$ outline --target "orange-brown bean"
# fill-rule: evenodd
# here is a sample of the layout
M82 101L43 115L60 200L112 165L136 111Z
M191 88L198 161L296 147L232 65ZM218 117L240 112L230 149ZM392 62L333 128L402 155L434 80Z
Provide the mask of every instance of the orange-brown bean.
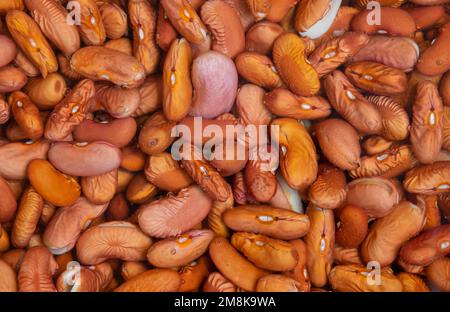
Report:
M113 291L118 292L174 292L178 291L180 287L182 282L181 277L177 272L170 269L152 269L139 274L123 283L117 288Z
M25 254L18 273L18 284L20 292L55 292L57 291L53 281L53 276L56 272L57 268L57 264L51 253L50 253L46 247L40 246L29 248Z
M230 228L235 231L247 232L267 235L268 236L279 239L288 240L295 239L303 236L308 233L310 226L310 222L308 216L287 209L258 205L243 205L225 211L223 215L224 223Z

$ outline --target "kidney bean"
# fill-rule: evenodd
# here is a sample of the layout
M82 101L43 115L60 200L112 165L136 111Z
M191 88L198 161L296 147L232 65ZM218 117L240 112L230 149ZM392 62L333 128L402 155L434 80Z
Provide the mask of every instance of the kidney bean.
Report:
M274 238L287 240L294 239L301 237L308 233L310 226L310 222L308 216L285 209L259 205L243 205L225 211L223 214L223 220L228 227L235 231L247 232L267 235Z
M56 292L57 290L52 279L57 269L57 264L51 253L50 253L46 247L40 246L32 247L25 253L18 275L18 287L20 292Z
M0 35L0 44L3 48L2 54L0 60L0 67L2 67L12 62L15 58L17 54L17 49L15 44L13 40L9 37L5 35L1 34Z
M168 269L151 269L140 274L128 280L122 284L113 291L118 292L176 292L180 288L182 280L179 274L175 271Z
M1 259L0 260L0 277L1 275L0 282L0 291L3 292L17 292L17 281L16 274L9 264L5 261Z
M308 57L320 77L322 77L338 68L341 65L345 63L362 49L368 42L369 38L366 34L354 32L343 33L342 37L332 38L325 41L315 49L313 53Z
M415 265L426 266L438 259L442 258L449 254L450 250L450 224L444 224L423 232L403 245L400 251L400 258L407 263Z
M375 279L371 275L371 269L367 269L365 266L357 265L338 265L333 268L329 276L331 287L337 291L346 292L399 292L403 291L403 286L401 280L394 275L393 271L389 268L385 268L381 269L381 277L382 283L378 285L374 282L370 283L367 281Z
M316 150L311 138L305 127L294 119L286 118L279 118L272 121L272 126L279 126L279 141L281 156L280 162L281 172L287 183L293 188L299 190L304 190L313 183L317 176L318 167L317 162ZM293 169L298 167L305 168L305 172L296 171Z
M0 168L0 175L8 179L18 180L25 179L27 174L26 171L28 164L34 159L46 159L49 148L49 142L45 140L40 140L35 142L29 141L24 143L20 142L15 142L6 144L0 147L0 162L2 165Z
M448 258L443 258L433 262L432 264L428 266L426 271L427 277L435 287L442 291L448 292L450 288L449 282L449 278L450 262Z
M118 119L96 121L87 119L83 121L78 125L76 127L73 132L74 139L79 142L85 142L104 141L119 147L127 146L135 136L137 129L136 121L130 117Z
M25 191L22 196L13 225L12 232L11 240L14 246L18 248L25 248L28 244L37 227L41 214L43 208L44 200L36 191L33 187L29 186Z
M259 267L265 269L275 271L287 271L293 269L297 265L298 259L298 255L296 250L290 243L280 240L275 239L259 234L240 232L236 232L231 238L231 243L235 248L241 252L252 262Z
M97 4L101 14L102 20L105 30L106 36L111 39L114 40L120 39L122 36L126 35L128 29L127 20L127 15L125 11L118 5L115 3L103 2Z
M223 275L233 283L247 291L254 291L256 288L257 280L262 277L269 274L269 272L258 268L239 254L239 253L225 238L217 237L210 243L209 252L210 256L215 265Z
M196 260L193 261L189 264L184 266L178 271L181 277L182 281L181 286L178 292L188 292L199 291L204 281L208 276L212 267L212 262L207 256L203 256Z
M67 86L63 76L57 73L53 73L44 78L36 78L30 79L25 88L26 93L30 97L31 101L35 103L40 109L50 109L56 106L60 102L61 102L66 94L67 90Z
M168 268L186 265L199 257L207 250L210 243L214 237L214 233L209 230L192 230L174 238L168 238L157 242L150 247L147 254L147 260L154 266L160 268Z
M0 202L0 223L5 223L11 221L16 211L17 207L16 199L14 195L13 191L4 178L3 179L0 174L0 192L2 199Z
M265 21L260 22L256 23L246 32L245 45L245 49L250 52L254 52L266 55L272 51L274 40L275 42L276 38L284 32L283 28L278 24Z
M425 209L417 206L407 201L402 201L395 206L389 214L377 220L371 228L361 247L361 254L363 259L367 262L374 261L378 261L382 267L389 265L395 260L403 243L420 232L424 224L425 218Z
M128 1L128 14L130 18L131 26L133 33L133 54L144 67L146 74L150 74L156 71L160 57L158 48L155 41L156 25L157 16L154 8L151 3L146 1L134 0Z
M236 292L236 286L231 283L228 279L224 277L221 273L217 272L210 273L206 281L203 286L203 291L206 292Z
M148 270L148 266L143 262L133 261L127 261L122 264L121 271L121 275L122 277L125 281L130 279Z
M331 26L337 14L342 1L340 0L322 0L318 1L310 0L301 1L298 7L294 22L295 28L302 36L306 36L315 39L326 33Z
M158 193L157 187L151 183L146 179L144 174L140 173L135 175L128 185L126 192L126 199L132 203L140 204L148 202Z
M289 277L282 275L272 274L263 277L259 279L256 288L256 292L299 292L300 285L297 281Z
M67 23L67 13L64 7L58 1L45 0L41 1L33 0L25 0L25 5L39 26L46 38L68 57L80 48L80 36L75 25Z
M86 177L81 178L81 186L83 193L89 201L95 204L101 204L108 203L113 197L116 191L118 177L118 173L117 169L116 169L101 175Z
M77 254L79 260L84 264L92 265L97 264L109 259L118 259L126 261L140 261L145 259L145 254L152 243L152 239L147 236L136 226L128 222L118 221L113 221L100 224L89 229L81 235L76 244Z
M307 47L305 41L296 35L291 33L287 33L279 36L274 42L273 55L274 63L281 77L288 87L296 94L300 96L311 96L316 94L319 90L320 85L318 73L316 71L307 61L306 56Z
M27 82L27 77L22 70L11 65L0 67L0 93L16 91L21 89Z
M419 47L412 39L404 37L391 37L379 35L373 35L375 36L370 36L369 41L356 55L351 58L351 61L355 62L362 61L371 61L381 63L385 65L407 71L411 71L414 67L419 57Z
M178 195L169 195L165 198L151 202L140 207L138 215L139 226L144 232L153 237L167 238L173 236L179 235L191 229L206 217L211 208L212 202L210 198L197 186L190 186L179 191Z
M342 171L329 165L324 165L319 170L319 174L315 182L310 186L308 196L310 201L315 205L327 209L334 209L340 207L344 203L347 193L346 177Z
M57 279L56 286L59 292L99 292L105 290L108 285L111 281L113 277L113 271L109 263L106 262L92 267L80 267L78 272L78 268L69 268L61 273Z
M380 218L389 214L395 205L400 201L401 197L397 188L396 185L386 178L376 177L371 178L360 178L354 180L348 184L347 200L347 204L359 206L364 209L368 217Z
M449 163L444 161L445 162L437 162L433 164L429 165L418 166L410 170L406 173L403 185L406 191L411 193L420 194L430 195L448 192L449 187Z
M333 251L333 255L334 263L341 265L346 265L350 264L363 265L363 262L360 257L359 252L359 248L345 248L338 245L335 245L335 247Z

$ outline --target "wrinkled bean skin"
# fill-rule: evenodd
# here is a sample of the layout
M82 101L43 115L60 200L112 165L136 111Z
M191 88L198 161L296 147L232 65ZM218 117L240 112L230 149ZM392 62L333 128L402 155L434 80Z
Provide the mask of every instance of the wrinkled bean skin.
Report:
M352 29L370 34L383 33L387 33L393 36L399 36L410 37L416 29L416 25L413 17L403 10L398 8L382 7L379 13L381 17L380 24L372 25L374 24L369 24L370 18L368 15L371 13L371 10L362 10L352 21Z
M413 150L416 157L422 164L432 164L437 158L437 156L442 146L443 139L442 137L443 115L443 105L436 86L430 82L420 82L417 87L416 99L413 105L413 118L411 126L411 141Z
M378 261L382 267L390 265L396 258L400 249L401 245L421 231L425 220L425 209L417 206L407 201L402 201L394 207L388 215L377 220L371 228L366 238L361 247L361 256L365 262Z
M144 67L146 74L151 74L156 70L160 59L159 52L155 41L156 23L157 17L156 12L152 4L146 1L136 0L132 0L128 2L128 13L133 31L133 54Z
M396 101L389 97L385 96L370 96L366 98L369 102L375 105L381 115L382 119L382 133L383 137L389 140L398 141L404 140L408 136L409 132L409 125L410 127L409 117L405 109Z
M292 278L282 275L271 274L273 275L268 275L263 277L258 280L256 287L256 292L299 292L300 284Z
M443 258L433 262L432 264L428 266L426 271L427 277L434 286L440 290L446 292L450 292L449 276L450 278L450 260L447 258Z
M309 217L311 226L309 231L306 235L304 239L307 251L307 267L310 277L312 285L316 287L322 287L327 284L328 275L331 269L333 261L333 253L335 237L335 225L333 212L330 210L317 207L311 204L307 210L307 216Z
M28 244L37 227L40 218L44 203L44 199L39 195L33 187L28 187L24 192L21 199L14 222L12 231L11 240L13 244L16 248L25 248Z
M379 63L406 71L411 71L414 67L419 57L419 48L413 40L403 37L392 37L378 35L369 37L369 42L350 60L354 62L363 61L370 61Z
M287 117L297 119L306 119L311 120L323 118L329 116L331 112L331 107L327 100L319 96L314 96L310 97L298 96L283 88L278 88L266 94L264 98L264 103L271 113L275 114L281 117Z
M400 280L403 286L403 291L406 292L430 292L429 288L423 280L422 278L417 275L411 273L401 272L396 276L400 279Z
M429 230L425 231L402 246L400 253L400 257L404 262L415 265L426 266L438 259L444 257L450 253L450 224L444 224Z
M119 86L127 88L132 88L140 86L143 82L145 77L145 71L143 65L134 57L125 54L125 53L102 47L91 46L79 49L78 51L74 53L70 61L70 65L73 70L84 77L97 81L109 81Z
M345 76L341 71L334 71L325 78L324 83L325 90L332 107L345 119L360 132L367 134L374 134L381 132L382 126L381 116L377 109L363 97Z
M242 256L239 253L225 238L219 237L215 237L211 243L209 249L209 254L215 265L224 276L237 286L247 291L255 291L257 282L258 279L269 274L269 272L258 268Z
M158 268L168 268L186 265L198 258L207 250L210 243L214 237L214 233L209 230L192 230L174 238L168 238L157 242L150 247L147 253L147 259L149 263Z
M281 156L280 162L281 172L287 183L293 188L299 190L304 190L313 183L317 176L318 166L317 161L316 148L310 136L305 127L294 119L286 118L280 118L272 121L272 126L279 126L279 141ZM295 171L295 168L304 168L304 171Z
M145 171L145 175L148 180L155 185L160 189L165 190L171 192L177 192L183 188L187 187L192 183L192 179L190 177L171 156L170 153L164 153L153 155L149 157L146 163Z
M256 23L247 31L245 41L246 39L246 43L245 50L250 52L254 52L265 55L269 54L272 50L275 39L284 32L283 28L278 24L265 21L260 22Z
M74 139L79 142L85 142L104 141L119 147L123 147L129 144L137 132L137 125L135 120L130 117L125 118L115 119L109 121L107 120L98 122L91 120L84 120L78 125L76 127L73 132Z
M44 130L44 126L41 118L39 114L39 110L36 106L24 92L16 91L10 95L9 99L8 99L12 114L20 129L25 135L28 139L36 141L43 136Z
M369 177L373 177L380 176L386 178L392 178L401 174L413 168L417 163L411 147L407 145L394 146L390 148L370 156L365 156L361 158L360 165L358 168L350 171L350 175L354 178Z
M331 166L324 165L323 167L319 169L319 174L315 182L310 187L308 196L310 201L315 205L327 209L334 209L340 207L344 202L346 198L347 192L346 178L343 172L340 170Z
M113 277L113 273L111 265L106 262L92 267L81 267L79 272L69 269L62 272L59 276L56 285L59 292L99 292L105 290L105 289L111 281Z
M63 174L54 168L51 163L46 160L41 160L37 159L30 162L27 168L27 176L36 191L48 202L57 206L64 206L73 204L77 200L80 195L80 186L74 178Z
M267 165L267 162L260 159L256 160L249 160L246 166L244 173L244 177L248 192L259 202L267 202L271 200L275 194L277 187L277 181L275 176L273 172L267 170L263 170L262 166Z
M95 90L94 83L90 80L81 80L73 89L66 98L57 105L50 116L45 129L45 137L50 140L57 141L64 140L74 129L78 125L86 118L88 107L88 101L94 96Z
M211 119L225 113L229 112L234 102L236 96L238 85L238 76L236 68L231 59L220 53L215 51L211 51L201 55L194 60L191 74L194 91L194 97L190 112L190 116L199 116L205 118ZM204 87L208 84L208 88Z
M17 281L16 274L12 267L5 261L2 259L0 259L0 292L17 292Z
M309 64L306 59L306 53L307 47L305 43L301 38L294 34L288 33L279 36L274 42L273 55L274 63L282 79L294 93L300 96L313 96L319 91L320 85L318 74L312 65Z
M212 206L207 218L209 228L214 232L216 236L229 237L229 229L225 224L222 217L223 213L228 209L232 209L234 206L234 198L231 194L226 201L213 201Z
M400 279L395 276L390 268L383 268L381 271L381 278L382 282L380 286L375 283L368 283L368 279L374 279L370 277L371 269L367 269L365 266L357 265L338 265L333 268L329 276L331 287L335 290L342 292L399 292L403 291L403 286Z
M202 189L213 200L224 201L231 195L231 187L217 171L217 170L206 162L203 158L198 148L192 145L188 145L188 150L183 150L181 163L183 168ZM201 160L195 160L199 158Z
M363 265L363 263L360 257L358 248L345 248L338 245L335 245L333 252L334 263L341 265L352 264Z
M315 134L323 153L329 161L342 170L347 170L356 169L360 163L360 157L361 151L358 134L352 126L343 120L330 118L324 121L317 123L314 127Z
M40 140L35 142L30 141L25 143L19 142L13 142L0 146L0 162L2 165L0 168L0 175L6 179L19 180L25 179L27 174L26 170L29 163L35 159L46 159L49 148L49 142L45 140Z
M58 63L55 55L43 33L41 31L38 24L28 15L24 12L16 10L10 10L6 17L6 24L11 35L22 51L38 68L44 78L50 73L56 72L58 69Z
M440 33L431 46L422 53L417 63L417 68L420 73L430 76L443 74L450 69L450 59L446 50L450 42L450 22L448 22L439 29Z
M0 98L0 125L7 123L10 118L10 108L8 102Z
M260 87L256 85L250 84L246 84L241 86L238 92L236 100L236 106L241 122L246 125L268 125L271 120L271 112L266 108L264 98L265 91Z
M244 29L241 23L237 12L229 5L223 1L214 0L212 1L207 1L201 8L201 18L211 32L213 41L212 45L212 49L222 53L231 58L233 58L245 48L245 38Z
M127 15L120 6L115 3L111 3L107 2L99 3L97 2L102 18L103 23L105 31L107 37L113 40L117 40L127 33L128 28L127 21Z
M289 241L293 246L297 252L298 257L298 261L294 269L283 273L285 275L292 278L298 282L298 286L297 287L300 292L309 292L311 288L311 284L310 279L307 268L307 252L306 245L304 241L300 239Z
M178 40L174 40L171 45L165 60L163 74L163 108L164 114L167 119L173 121L178 121L182 119L188 114L192 99L192 85L190 73L192 64L192 51L188 42L184 39L180 39Z
M136 88L124 88L107 83L97 83L95 86L96 93L93 102L99 106L105 109L112 117L117 118L124 118L129 117L135 113L138 109L140 105L141 98L140 89ZM142 87L145 88L145 82Z
M29 248L25 254L18 273L18 286L20 292L55 292L57 291L52 279L58 267L56 262L52 255L47 249L46 247L40 246Z
M92 265L97 264L109 259L119 259L125 261L141 261L145 259L145 254L152 243L152 239L144 234L138 227L128 222L118 221L113 221L100 224L87 230L81 235L76 244L77 255L82 264Z
M369 217L380 218L386 216L400 200L401 196L396 186L389 179L378 177L374 177L372 178L360 178L354 180L348 184L347 200L347 204L361 206Z
M192 43L196 44L200 44L206 40L207 40L207 30L205 26L198 15L195 11L192 6L188 1L184 0L162 0L161 4L164 9L166 14L174 28L187 40Z
M138 220L140 228L147 234L154 237L166 238L179 235L191 229L205 218L211 209L212 201L198 186L190 186L179 191L177 195L169 195L165 198L160 199L140 207L138 215Z
M107 204L97 205L93 204L83 197L79 197L75 203L58 209L47 225L46 229L43 236L43 242L53 254L60 255L71 250L75 245L81 233L90 223L94 219L101 215L107 209Z
M97 205L107 203L113 198L116 191L118 179L118 173L117 169L111 171L101 175L96 176L84 177L81 180L81 186L83 193L89 201Z
M174 292L178 291L181 285L182 280L180 275L175 271L168 269L151 269L140 274L128 280L122 284L113 291L118 292Z
M236 232L231 238L231 243L234 247L245 255L249 260L260 268L275 271L286 271L294 269L298 261L298 255L294 247L290 243L280 240L273 239L264 235L242 232Z
M48 152L48 159L57 169L66 174L74 176L92 176L104 174L118 168L120 166L121 158L121 153L120 149L106 142L97 141L90 143L75 143L61 142L53 143ZM79 165L83 163L83 167Z
M283 86L283 82L278 74L276 69L271 60L267 56L252 52L243 52L238 55L235 60L236 67L239 74L240 75L250 82L262 87L269 89Z
M266 235L278 239L289 240L301 237L308 233L310 226L309 218L305 215L301 214L285 209L268 206L254 205L243 205L225 211L223 215L223 219L226 225L234 231L247 232Z
M345 74L355 86L368 92L381 95L393 95L402 93L406 90L407 80L406 74L401 70L378 63L372 62L355 62L346 67Z
M206 281L203 286L203 291L206 292L236 292L236 286L234 285L220 273L218 272L212 272L208 277Z
M412 169L406 173L403 183L405 190L410 193L418 194L431 195L435 195L440 193L444 193L448 192L450 185L449 181L450 179L449 175L450 164L447 162L437 162L431 165L418 166Z
M2 199L0 202L0 223L4 223L9 222L13 218L17 208L17 203L13 191L4 178L3 179L0 174L0 194Z
M345 63L369 42L369 38L366 34L353 32L349 32L344 34L340 37L329 39L316 48L313 53L308 58L318 73L319 77L322 77L338 68L341 65Z
M75 25L70 25L66 20L67 13L64 7L56 1L50 0L26 0L25 4L36 22L39 24L40 28L49 41L53 44L62 52L67 56L71 55L80 48L80 36Z

